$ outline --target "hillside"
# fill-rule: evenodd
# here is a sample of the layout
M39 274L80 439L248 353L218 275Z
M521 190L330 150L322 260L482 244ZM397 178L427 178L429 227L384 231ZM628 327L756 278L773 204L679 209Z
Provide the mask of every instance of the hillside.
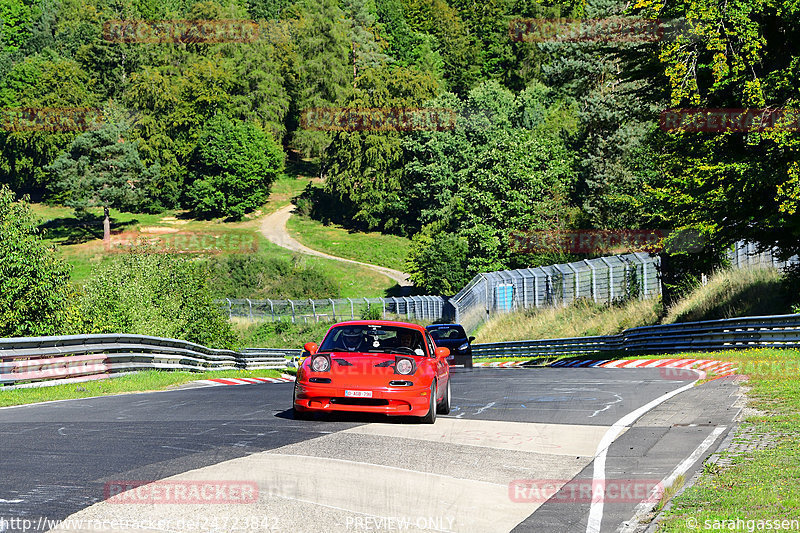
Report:
M670 308L664 311L660 300L635 300L613 306L599 305L589 301L582 301L566 308L533 309L495 316L475 332L476 342L497 342L515 340L559 338L615 334L632 327L693 321L797 312L800 307L800 293L790 285L792 281L772 269L721 270L710 277L706 285L697 286Z

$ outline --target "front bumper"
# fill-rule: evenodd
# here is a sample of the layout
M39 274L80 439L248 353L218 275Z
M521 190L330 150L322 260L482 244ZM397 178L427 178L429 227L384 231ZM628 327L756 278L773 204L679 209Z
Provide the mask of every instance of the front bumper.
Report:
M428 413L430 398L430 386L418 385L395 387L365 387L356 385L346 386L331 384L321 384L304 381L297 382L294 408L302 412L325 412L329 411L378 413L387 415L424 416ZM345 396L345 390L372 390L372 398L354 398Z

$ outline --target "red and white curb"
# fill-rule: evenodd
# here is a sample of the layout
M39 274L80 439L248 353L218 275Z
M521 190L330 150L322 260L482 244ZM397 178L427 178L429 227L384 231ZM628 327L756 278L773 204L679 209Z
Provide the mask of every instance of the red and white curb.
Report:
M547 366L554 367L585 368L665 368L702 371L705 375L712 374L720 376L733 374L737 369L732 362L701 359L623 359L619 360L560 360ZM474 363L474 367L518 367L529 361L510 361L508 362L480 362Z
M198 385L215 386L240 385L258 384L269 383L277 383L294 382L295 378L284 373L280 378L258 377L236 378L216 378L204 380L198 380L190 383Z
M737 369L732 362L701 359L624 359L620 360L560 360L548 366L555 367L586 368L648 368L694 370L700 371L703 375L713 374L718 377L733 374Z

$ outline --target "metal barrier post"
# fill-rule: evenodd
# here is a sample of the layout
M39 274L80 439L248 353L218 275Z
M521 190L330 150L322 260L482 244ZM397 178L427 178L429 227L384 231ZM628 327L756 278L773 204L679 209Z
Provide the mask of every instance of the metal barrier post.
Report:
M592 297L594 302L597 302L597 293L596 276L595 267L588 259L584 259L584 261L591 270L591 291Z

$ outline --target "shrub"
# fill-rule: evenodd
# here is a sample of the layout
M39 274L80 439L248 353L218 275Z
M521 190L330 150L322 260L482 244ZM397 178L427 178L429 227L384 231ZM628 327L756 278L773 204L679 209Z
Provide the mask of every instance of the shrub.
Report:
M295 298L299 299L335 297L338 293L338 287L323 271L300 262L278 257L269 257L251 254L232 254L211 259L209 263L213 293L220 298L235 298L278 299Z
M57 256L55 250L45 245L38 234L37 221L24 201L15 201L14 193L4 185L0 189L0 336L31 336L60 334L74 316L74 292L69 283L69 266Z
M233 348L236 336L230 324L213 300L207 272L200 262L165 254L152 254L143 249L125 254L94 270L84 288L81 309L86 319L82 333L129 333L182 339L217 348Z

